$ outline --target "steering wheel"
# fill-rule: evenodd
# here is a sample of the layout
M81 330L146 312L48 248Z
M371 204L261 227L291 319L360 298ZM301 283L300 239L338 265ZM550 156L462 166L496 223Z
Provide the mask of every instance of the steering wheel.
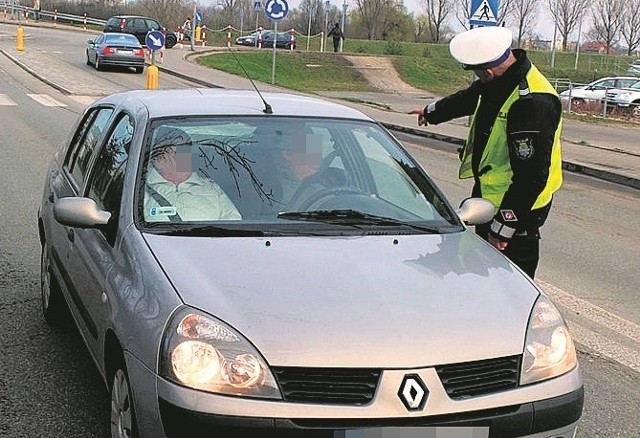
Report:
M310 195L307 199L303 200L296 209L301 211L305 211L315 204L318 203L326 198L339 196L346 195L362 195L365 193L358 188L345 186L339 186L335 187L326 187L319 190Z

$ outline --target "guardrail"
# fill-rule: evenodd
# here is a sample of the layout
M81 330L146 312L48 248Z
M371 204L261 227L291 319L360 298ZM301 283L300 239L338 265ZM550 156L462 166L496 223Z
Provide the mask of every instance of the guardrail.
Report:
M31 7L17 4L13 2L0 1L0 13L4 19L11 19L20 22L27 22L30 20L47 20L56 23L62 23L81 24L86 28L87 25L105 26L106 20L89 17L85 14L81 16L63 13L60 13L56 10L52 11L44 10L38 11Z

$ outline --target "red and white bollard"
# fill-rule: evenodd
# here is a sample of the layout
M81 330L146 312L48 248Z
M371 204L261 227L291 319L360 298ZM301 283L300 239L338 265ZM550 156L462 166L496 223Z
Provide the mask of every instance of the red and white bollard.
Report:
M289 32L290 36L291 43L290 46L290 51L293 51L295 46L295 31L293 27Z
M7 17L7 6L5 3L4 10L4 18L6 21Z
M201 46L204 47L205 47L206 43L206 29L207 31L206 25L202 25L201 30Z
M232 31L232 26L230 25L228 25L226 29L227 29L227 48L231 48L231 42L232 34L231 29Z
M262 47L262 32L263 28L260 26L257 31L258 31L257 40L257 46L260 50Z
M54 22L54 26L57 26L57 15L58 11L56 8L54 11L53 22Z
M87 14L85 11L84 15L83 24L83 30L87 31Z

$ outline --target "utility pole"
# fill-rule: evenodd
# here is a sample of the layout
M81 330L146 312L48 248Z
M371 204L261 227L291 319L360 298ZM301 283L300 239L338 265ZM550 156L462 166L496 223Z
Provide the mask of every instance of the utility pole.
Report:
M551 67L552 69L555 68L555 64L556 44L557 33L558 23L558 6L559 0L555 0L554 15L554 28L552 44Z
M343 0L343 11L341 23L341 30L343 35L344 35L345 29L345 25L347 10L348 5L347 4L347 0ZM339 51L341 54L343 50L344 37L340 40Z
M330 0L326 0L324 5L325 7L325 16L324 29L323 40L321 44L321 51L324 51L324 46L328 31L328 16L330 5L331 5Z
M316 10L315 4L313 7L310 2L308 12L309 16L308 23L308 30L307 41L306 50L309 51L310 36L311 32L311 26L312 18L315 14Z

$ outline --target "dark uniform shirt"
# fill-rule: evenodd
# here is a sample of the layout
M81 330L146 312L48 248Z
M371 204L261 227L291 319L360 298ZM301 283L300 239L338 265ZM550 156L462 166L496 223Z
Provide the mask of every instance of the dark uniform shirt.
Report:
M499 210L512 210L517 218L517 224L511 223L519 231L529 230L537 232L537 228L543 224L551 205L532 211L532 206L547 182L555 133L561 118L561 106L558 97L547 93L532 93L524 98L520 98L511 106L507 118L507 134L511 167L513 172L512 182L503 199ZM474 114L480 95L482 98L475 119L475 132L472 168L475 180L472 196L480 196L478 177L481 171L478 166L500 108L525 78L532 65L524 50L516 49L513 52L517 60L500 76L485 84L476 79L468 88L437 101L430 112L426 106L424 113L426 121L431 124L436 124L456 118ZM524 159L516 152L518 141L527 140L531 146L531 154ZM497 214L496 219L501 220Z

